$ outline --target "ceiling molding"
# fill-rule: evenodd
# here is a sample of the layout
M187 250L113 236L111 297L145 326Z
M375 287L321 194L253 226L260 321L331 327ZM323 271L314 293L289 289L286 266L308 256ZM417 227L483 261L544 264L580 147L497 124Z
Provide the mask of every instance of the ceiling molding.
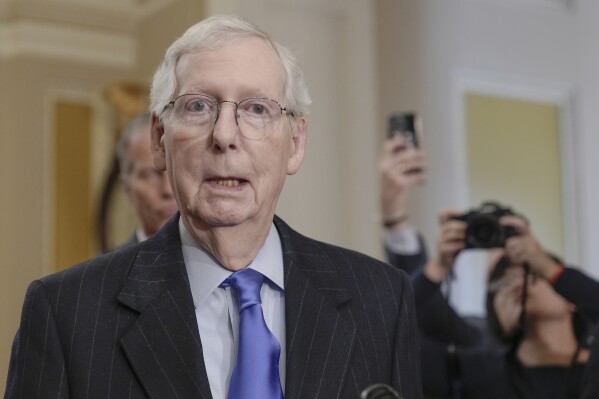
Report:
M496 3L503 6L535 6L551 8L564 11L572 8L573 6L574 0L478 0L478 1L490 3Z
M179 0L0 0L0 58L12 58L22 56L57 57L64 59L128 68L134 67L137 59L137 33L142 22L146 19Z
M130 32L134 32L143 20L178 0L0 0L0 22L15 19L27 19L40 20L69 25L75 25L112 30Z
M67 27L55 24L38 21L11 21L0 25L0 50L0 58L12 58L22 56L34 56L91 63L116 67L130 68L135 66L137 55L137 43L133 36L127 33L102 31L71 26Z

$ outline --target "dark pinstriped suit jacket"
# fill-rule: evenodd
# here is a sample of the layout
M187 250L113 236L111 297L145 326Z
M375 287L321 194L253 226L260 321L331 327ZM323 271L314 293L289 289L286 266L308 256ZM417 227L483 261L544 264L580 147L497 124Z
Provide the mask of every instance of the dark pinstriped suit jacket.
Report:
M155 236L142 243L103 255L64 271L32 283L25 298L20 329L15 340L7 386L7 398L211 398L192 298L182 254L176 216ZM358 253L311 240L297 233L276 217L275 222L282 241L284 260L287 355L286 399L338 398L357 399L362 390L373 383L384 382L395 386L406 399L422 397L416 324L411 287L404 273L388 265Z

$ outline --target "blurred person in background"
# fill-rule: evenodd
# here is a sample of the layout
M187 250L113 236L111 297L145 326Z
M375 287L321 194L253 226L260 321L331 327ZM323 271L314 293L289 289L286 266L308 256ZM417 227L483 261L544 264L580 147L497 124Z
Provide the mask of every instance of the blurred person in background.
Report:
M504 247L492 250L486 302L488 327L486 331L477 330L456 313L446 301L439 300L441 282L450 273L458 253L467 247L466 238L467 222L460 220L461 212L448 209L441 212L437 252L413 280L420 331L423 337L422 356L424 394L434 397L469 398L545 398L580 398L583 375L589 354L587 346L591 325L599 320L599 283L574 268L565 267L562 262L545 251L531 231L526 220L516 215L504 216L499 219L502 226L511 228L516 233L506 239Z
M143 241L157 232L168 220L174 216L177 210L177 206L166 172L157 170L154 165L151 149L151 116L149 112L142 112L131 119L121 133L117 146L117 154L120 171L120 180L127 198L134 210L138 220L138 225L131 237L124 245L134 244Z

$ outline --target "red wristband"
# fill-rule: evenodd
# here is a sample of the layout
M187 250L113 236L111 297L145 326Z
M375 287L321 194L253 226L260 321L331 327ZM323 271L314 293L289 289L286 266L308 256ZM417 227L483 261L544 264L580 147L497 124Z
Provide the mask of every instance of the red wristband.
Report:
M565 268L562 266L560 266L558 270L557 270L548 278L548 282L552 285L554 285L554 284L561 274L564 272Z

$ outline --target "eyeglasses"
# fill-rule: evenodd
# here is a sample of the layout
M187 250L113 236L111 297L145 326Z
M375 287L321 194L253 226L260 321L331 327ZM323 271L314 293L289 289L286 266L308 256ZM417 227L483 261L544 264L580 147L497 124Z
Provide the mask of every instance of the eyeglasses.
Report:
M214 126L219 117L222 103L229 103L235 105L235 119L243 137L254 140L261 140L277 129L283 116L284 110L288 115L295 116L291 112L274 100L266 97L250 97L237 102L230 100L219 101L213 97L203 94L183 94L168 103L164 108L163 113L172 106L172 116L177 122L187 126L194 126L200 128L203 134L209 132Z

